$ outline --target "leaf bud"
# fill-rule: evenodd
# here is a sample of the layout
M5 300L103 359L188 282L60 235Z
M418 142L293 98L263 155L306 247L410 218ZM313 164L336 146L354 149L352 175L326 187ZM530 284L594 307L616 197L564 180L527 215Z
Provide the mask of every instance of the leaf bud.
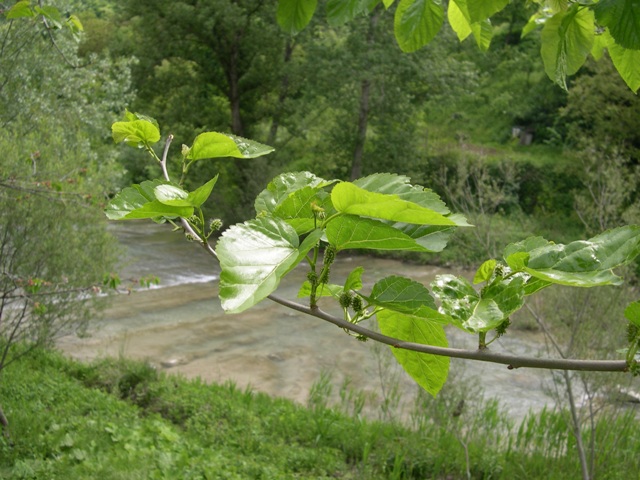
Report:
M210 220L209 227L210 232L218 231L222 228L223 224L222 220L218 218L216 218Z
M313 285L318 283L318 276L316 272L314 271L309 271L307 274L307 280Z
M363 302L361 297L356 295L357 296L354 296L352 300L351 305L354 311L358 313L362 312L364 307Z
M351 306L353 298L352 294L348 292L344 292L340 295L339 299L339 303L342 308L345 309L349 308Z

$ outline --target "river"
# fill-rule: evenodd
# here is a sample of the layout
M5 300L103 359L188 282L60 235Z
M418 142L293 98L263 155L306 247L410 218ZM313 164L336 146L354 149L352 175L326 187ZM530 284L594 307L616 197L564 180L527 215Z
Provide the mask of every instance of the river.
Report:
M164 225L139 222L122 222L109 226L124 248L125 258L120 274L124 280L154 273L160 278L160 284L149 289L137 290L128 295L117 295L102 319L91 324L88 338L66 337L60 340L59 347L75 358L85 360L117 355L146 360L166 371L214 382L234 381L241 389L249 385L255 390L305 403L312 385L325 373L330 373L335 393L346 379L352 389L380 398L381 380L388 383L390 376L400 383L400 410L409 409L417 390L416 384L400 369L393 369L382 375L380 366L385 364L389 354L374 343L357 341L338 328L319 319L286 309L267 300L245 313L234 315L224 315L216 296L219 268L215 260L196 244L186 242L183 236ZM487 398L498 397L502 405L514 419L522 419L530 409L536 411L555 402L546 393L550 375L547 371L528 369L510 370L500 365L453 359L450 375L458 382L481 385ZM386 275L400 274L428 284L435 275L452 272L440 267L414 265L388 259L342 256L332 269L332 280L339 284L357 264L365 267L365 286ZM514 330L490 346L494 350L535 356L540 349L539 338L533 333ZM295 300L298 286L306 274L300 266L286 277L278 290L279 295ZM450 347L474 348L476 338L452 328L447 331Z

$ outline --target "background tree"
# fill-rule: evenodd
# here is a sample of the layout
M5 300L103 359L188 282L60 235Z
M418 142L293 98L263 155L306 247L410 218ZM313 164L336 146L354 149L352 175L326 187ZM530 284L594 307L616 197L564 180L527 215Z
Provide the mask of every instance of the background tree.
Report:
M41 14L25 18L8 18L0 15L0 125L0 148L3 154L0 160L0 313L0 371L31 348L49 344L60 334L79 331L102 304L94 293L116 261L115 241L108 233L100 212L109 192L119 184L122 171L104 133L104 126L131 98L128 92L129 66L127 61L112 62L107 58L92 57L90 65L78 68L83 62L76 54L77 44L67 32L46 25ZM6 428L7 422L0 409L0 423ZM27 346L16 347L18 342L26 342ZM61 1L60 8L69 6Z

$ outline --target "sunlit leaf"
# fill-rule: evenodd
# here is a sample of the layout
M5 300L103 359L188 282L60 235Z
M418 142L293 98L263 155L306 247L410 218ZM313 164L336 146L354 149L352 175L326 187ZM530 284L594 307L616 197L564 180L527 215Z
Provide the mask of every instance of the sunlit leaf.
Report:
M186 191L176 186L167 184L163 184L158 186L154 189L154 193L157 200L166 205L185 207L193 207L188 199L189 195Z
M234 225L223 233L215 247L221 267L219 295L224 310L229 313L239 313L253 306L275 291L281 279L296 265L307 252L300 248L298 236L293 228L281 219L266 217L259 217L241 224ZM310 249L314 245L309 242L304 247ZM318 239L322 232L314 234Z
M242 138L234 135L215 132L205 132L196 137L192 146L187 154L187 158L191 160L197 160L211 158L229 157L240 158L253 158L268 154L275 150L271 147L267 146L254 141Z
M193 208L189 207L167 205L160 202L156 199L154 192L156 188L165 183L158 180L142 182L140 185L133 185L124 189L109 202L105 210L106 216L112 220L137 219L161 217L175 218L178 217L190 217L193 213Z
M460 41L465 40L472 32L469 21L464 14L458 5L458 0L451 0L449 3L447 13L449 23Z
M344 182L335 186L331 193L331 199L334 207L337 211L354 215L358 215L397 222L427 225L457 225L455 221L435 211L413 202L401 199L398 195L390 195L367 191L349 182Z
M640 50L630 50L613 43L608 43L608 51L613 63L620 75L631 90L636 94L640 88Z
M448 215L450 211L446 205L436 193L431 190L418 185L411 185L409 177L390 173L377 173L356 180L351 183L370 192L395 195L400 199L415 203L423 207L427 208L443 215Z
M401 49L405 52L412 52L421 48L431 41L442 27L444 17L444 13L441 0L400 0L396 10L394 21L394 31L396 39Z
M201 207L209 197L218 179L218 174L216 176L203 185L199 187L194 191L189 193L189 201L192 206L197 207Z
M273 179L261 193L256 198L254 205L257 214L264 212L273 213L277 207L288 199L291 194L306 187L319 188L330 185L336 181L327 181L308 172L293 172L279 175Z
M329 242L339 250L354 249L403 250L408 251L428 251L412 238L398 230L380 221L351 215L342 215L328 223L326 229L326 235Z
M380 331L385 335L406 341L416 343L441 347L447 347L448 343L442 326L421 318L388 310L383 310L377 314ZM415 352L399 348L391 347L391 351L405 371L424 389L433 396L437 395L446 381L449 369L449 358L447 357Z
M492 276L496 266L498 262L494 259L491 259L484 262L477 270L474 277L473 282L475 284L488 281Z
M113 138L116 143L124 142L131 146L135 146L152 145L160 140L160 133L158 128L152 123L146 120L131 120L133 121L115 122L112 126L112 134Z
M593 11L575 4L569 9L556 14L546 22L542 31L542 44L541 53L546 72L550 79L558 84L566 90L566 77L575 74L584 63L593 46L595 31Z
M604 232L588 240L578 241L565 245L549 242L540 237L533 237L521 242L509 245L505 250L505 260L514 271L521 271L547 282L582 287L588 287L621 283L621 278L614 274L611 270L631 261L640 254L640 226L624 226Z
M439 275L432 284L432 291L441 303L440 311L451 317L456 325L468 331L475 332L486 332L495 328L507 319L514 312L521 308L524 302L524 278L520 276L494 282L479 295L466 279L450 275Z

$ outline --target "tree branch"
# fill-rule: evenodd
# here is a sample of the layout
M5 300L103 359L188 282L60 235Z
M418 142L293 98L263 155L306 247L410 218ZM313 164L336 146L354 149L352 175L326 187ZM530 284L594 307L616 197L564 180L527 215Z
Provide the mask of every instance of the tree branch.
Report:
M356 324L352 324L347 321L316 308L311 308L271 294L269 299L288 308L319 318L340 327L365 336L375 341L395 347L417 352L449 357L466 359L507 365L509 369L522 368L535 368L565 370L613 372L626 372L628 368L626 361L563 359L550 359L530 357L523 357L491 352L486 349L480 350L469 350L440 347L409 342L384 335Z

